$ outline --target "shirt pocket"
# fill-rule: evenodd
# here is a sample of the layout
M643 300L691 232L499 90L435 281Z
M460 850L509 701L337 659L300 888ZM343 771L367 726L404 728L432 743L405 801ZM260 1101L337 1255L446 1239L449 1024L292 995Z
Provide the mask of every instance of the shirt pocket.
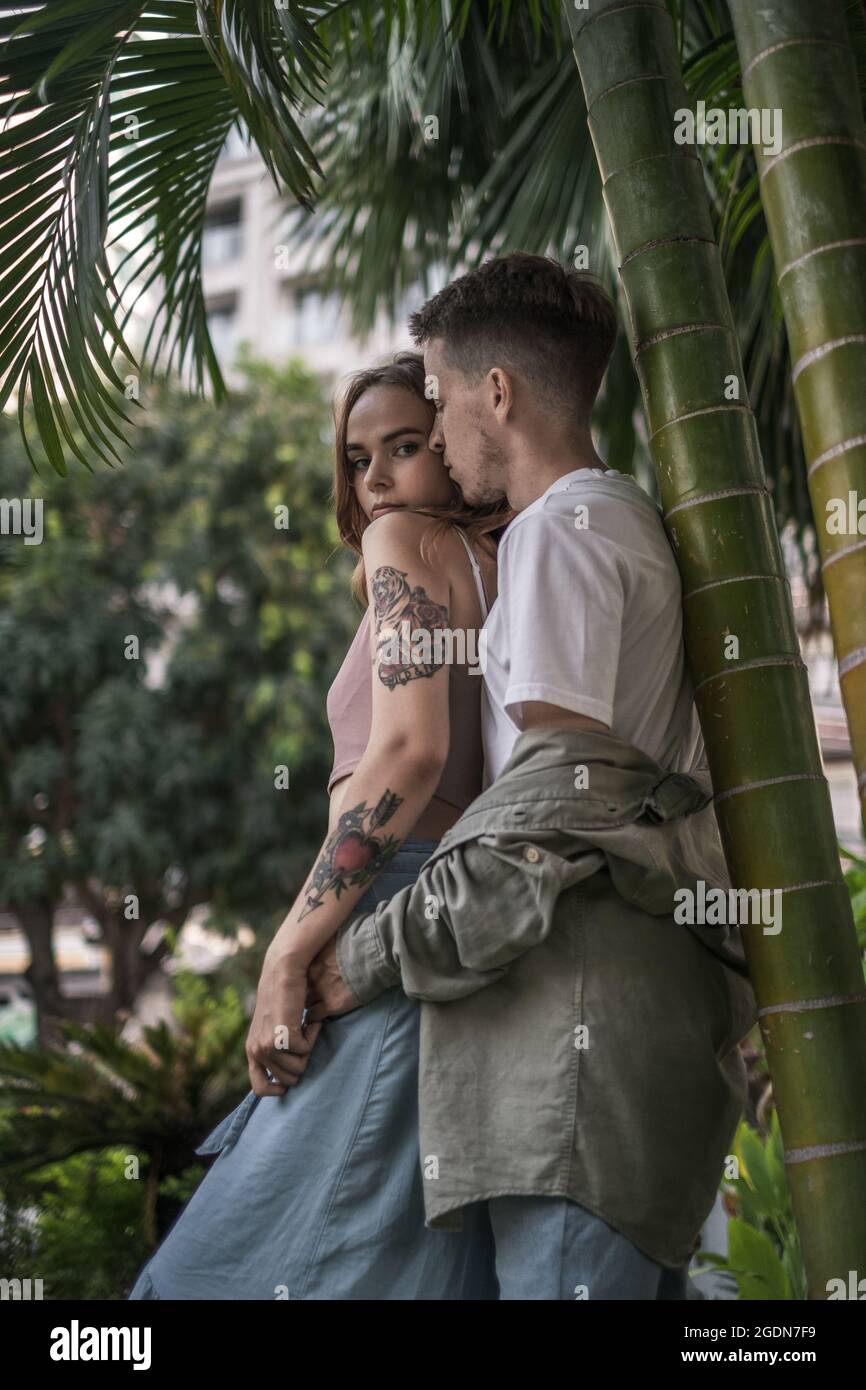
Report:
M195 1150L196 1154L204 1156L214 1154L228 1149L234 1145L261 1097L251 1090L235 1109L226 1116Z

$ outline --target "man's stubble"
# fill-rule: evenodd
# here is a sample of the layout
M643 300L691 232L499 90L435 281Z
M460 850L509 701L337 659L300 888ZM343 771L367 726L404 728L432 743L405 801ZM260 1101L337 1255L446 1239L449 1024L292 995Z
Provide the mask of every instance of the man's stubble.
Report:
M505 498L506 466L506 456L504 451L489 434L481 423L477 424L479 444L475 474L469 486L470 492L464 491L464 496L471 505L482 505L495 503Z

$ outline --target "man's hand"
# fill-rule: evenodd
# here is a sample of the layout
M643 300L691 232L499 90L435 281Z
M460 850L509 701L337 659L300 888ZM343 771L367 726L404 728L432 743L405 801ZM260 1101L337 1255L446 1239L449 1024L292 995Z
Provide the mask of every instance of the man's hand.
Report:
M322 949L310 964L308 972L309 988L307 999L308 1012L307 1022L315 1022L318 1028L325 1018L346 1013L360 1007L359 1002L344 981L338 970L336 950L336 935Z
M283 1095L289 1087L297 1084L306 1068L313 1045L321 1028L320 1021L310 1025L309 1017L302 1023L302 1015L308 990L308 977L303 969L277 953L266 954L259 982L255 1009L246 1043L251 1088L258 1096ZM274 1081L268 1077L267 1071L273 1073Z

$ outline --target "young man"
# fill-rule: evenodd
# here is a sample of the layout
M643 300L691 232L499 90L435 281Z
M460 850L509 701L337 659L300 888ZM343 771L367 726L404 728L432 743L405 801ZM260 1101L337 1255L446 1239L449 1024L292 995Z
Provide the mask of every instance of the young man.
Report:
M689 773L703 764L703 745L684 659L680 578L658 507L632 479L604 466L589 433L592 407L613 348L617 323L613 303L592 280L541 257L512 253L452 282L411 318L412 335L425 352L425 368L437 411L431 442L470 503L506 498L517 513L499 544L498 596L485 625L487 643L482 702L487 788L501 776L523 731L579 731L611 737L611 766L623 758L623 741L667 770ZM685 1265L672 1273L597 1214L568 1196L549 1195L563 1169L553 1154L549 1182L504 1194L493 1176L474 1197L487 1202L495 1241L497 1272L505 1299L575 1297L563 1291L586 1285L592 1298L685 1297ZM386 915L370 935L342 930L340 959L357 983L378 969ZM317 996L333 1014L358 1005L329 951L318 967ZM651 1114L626 1131L638 1147L653 1131ZM617 993L604 1007L616 1011L630 1006ZM635 1048L652 1046L636 1036ZM498 929L492 912L490 935Z
M425 364L438 412L431 442L470 503L506 498L518 514L503 536L498 555L499 596L486 624L487 660L483 691L486 785L499 775L521 730L542 726L613 730L673 770L688 770L703 758L703 745L683 657L680 578L657 506L630 477L607 468L593 446L590 429L592 407L614 345L616 318L612 301L593 281L543 258L517 253L490 262L446 287L410 320L413 334L425 351Z

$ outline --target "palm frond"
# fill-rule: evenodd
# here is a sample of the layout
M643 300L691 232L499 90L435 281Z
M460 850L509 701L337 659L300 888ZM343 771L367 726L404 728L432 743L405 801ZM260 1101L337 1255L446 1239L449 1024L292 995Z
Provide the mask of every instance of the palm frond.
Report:
M173 1007L179 1026L173 1031L163 1022L143 1027L141 1042L132 1045L103 1024L61 1023L63 1047L0 1045L0 1102L5 1124L0 1176L7 1179L41 1169L45 1164L119 1143L150 1152L156 1147L187 1151L196 1137L206 1134L249 1089L243 1044L249 1026L236 991L230 987L213 997L204 982L186 975Z
M27 12L0 13L0 154L4 167L0 214L0 408L17 392L22 435L34 468L40 466L27 438L25 402L31 396L37 433L51 467L65 474L70 453L90 469L93 456L112 464L131 419L127 409L128 373L142 371L126 339L130 314L143 293L158 283L160 297L143 350L178 370L190 361L199 387L209 380L218 396L224 388L206 324L201 275L201 245L207 189L219 151L232 125L241 117L277 185L309 207L318 164L297 117L305 101L317 100L324 88L328 52L315 26L335 7L290 2L285 7L248 0L37 0ZM117 265L108 256L120 237L131 237Z
M0 338L0 407L17 386L22 434L33 464L23 418L25 392L30 389L39 434L51 465L60 473L66 472L64 444L89 467L70 426L58 392L66 392L86 441L104 458L118 457L109 435L120 436L119 421L127 419L123 406L123 384L111 363L104 340L106 330L124 354L131 355L114 323L110 298L112 281L104 249L107 224L108 79L121 45L116 26L134 20L138 5L98 5L87 19L68 2L59 6L50 29L44 12L37 12L22 23L20 14L0 14L0 117L0 153L6 170L1 207L3 246L0 262L0 305L3 311ZM71 51L76 67L74 78L64 57Z
M419 7L384 5L366 23L369 48L344 14L345 33L335 51L328 105L311 118L309 132L325 173L315 213L289 209L287 237L351 309L354 330L363 337L382 310L395 320L408 287L420 284L426 293L438 276L499 248L539 249L570 258L578 242L589 243L600 262L608 255L601 193L583 118L583 100L573 58L562 41L558 6L492 4ZM589 217L580 213L586 199L593 206Z
M199 33L235 104L275 183L284 185L304 205L311 206L312 187L311 174L320 172L316 158L301 129L295 114L301 108L304 98L317 100L324 91L328 59L326 47L315 26L313 10L297 3L279 5L252 0L194 0Z

